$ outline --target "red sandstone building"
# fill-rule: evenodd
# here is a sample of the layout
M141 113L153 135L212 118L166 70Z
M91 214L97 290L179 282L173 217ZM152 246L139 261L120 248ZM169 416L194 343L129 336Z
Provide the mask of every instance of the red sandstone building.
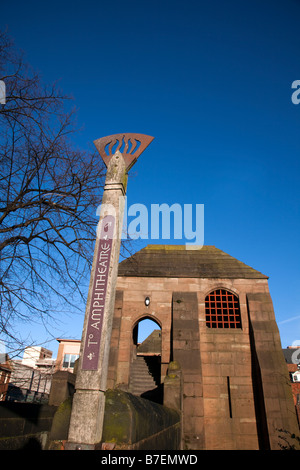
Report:
M157 391L161 390L170 363L175 361L181 366L182 382L181 408L182 414L182 449L281 449L281 434L283 429L287 436L299 433L287 367L283 354L269 290L267 276L212 246L205 246L201 249L190 248L183 246L170 246L150 245L120 263L110 353L108 388L119 387L138 394L142 391L135 391L137 370L141 365L141 356L150 371L155 371ZM159 345L144 351L139 350L136 333L139 322L145 318L150 318L156 322L160 330ZM145 388L141 394L147 396Z
M55 363L55 370L66 371L73 372L74 368L75 362L79 357L80 347L81 341L72 339L58 338L57 340L59 344L56 362Z

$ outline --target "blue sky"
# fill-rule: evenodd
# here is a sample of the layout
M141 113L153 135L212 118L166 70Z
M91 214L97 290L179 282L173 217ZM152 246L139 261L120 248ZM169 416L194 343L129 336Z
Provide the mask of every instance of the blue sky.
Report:
M277 1L266 0L158 1L56 1L46 2L16 0L1 3L0 28L7 27L17 47L24 50L26 60L40 73L47 84L57 81L64 92L73 96L78 112L78 125L83 129L76 137L76 143L83 147L90 145L95 139L120 132L134 132L152 135L155 139L131 170L128 188L128 204L141 203L149 207L153 203L205 204L204 244L215 246L269 276L269 283L283 348L300 339L300 216L299 178L300 132L300 106L292 103L292 81L300 79L300 35L299 30L300 2L295 0ZM70 315L62 328L58 327L57 336L81 337L83 317ZM137 249L147 245L144 239L136 245ZM42 340L44 332L36 330ZM52 343L48 346L55 351L56 345Z

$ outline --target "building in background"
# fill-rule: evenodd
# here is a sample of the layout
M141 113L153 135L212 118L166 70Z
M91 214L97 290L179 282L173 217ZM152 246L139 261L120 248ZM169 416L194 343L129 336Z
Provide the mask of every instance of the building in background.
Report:
M49 398L49 404L52 405L57 406L70 396L72 396L75 390L76 366L76 362L79 357L81 341L72 339L58 338L57 340L59 343L57 358L55 362L55 371L52 380L52 385Z
M79 340L58 338L57 340L59 343L58 351L55 366L56 371L59 370L73 372L74 370L75 361L79 358L80 348L81 341Z
M38 362L45 361L45 364L47 364L47 360L51 360L49 361L52 362L52 351L40 346L31 346L25 348L23 356L22 363L23 364L30 367L35 367Z
M48 400L51 387L52 377L55 366L55 361L52 357L52 351L42 347L27 347L24 351L23 358L20 360L10 360L11 374L6 395L6 401L40 402L40 403L49 401Z
M287 365L289 373L294 402L295 407L299 426L300 428L300 345L296 346L290 346L283 350L284 355Z
M25 348L22 360L8 360L0 365L0 400L45 403L49 400L53 376L54 372L64 371L70 373L74 371L75 361L79 358L80 340L64 339L56 339L59 343L57 358L53 360L51 351L43 347L30 346Z
M0 355L0 401L5 401L6 399L7 392L12 370L11 365L8 354L4 353Z

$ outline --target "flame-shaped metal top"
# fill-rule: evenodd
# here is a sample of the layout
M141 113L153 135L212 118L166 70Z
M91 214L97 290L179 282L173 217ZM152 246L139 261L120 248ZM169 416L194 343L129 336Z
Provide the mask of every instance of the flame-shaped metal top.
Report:
M142 134L130 133L124 133L112 135L95 140L94 143L104 162L107 167L109 162L114 154L119 150L122 154L124 159L127 171L133 166L137 159L152 141L154 137Z

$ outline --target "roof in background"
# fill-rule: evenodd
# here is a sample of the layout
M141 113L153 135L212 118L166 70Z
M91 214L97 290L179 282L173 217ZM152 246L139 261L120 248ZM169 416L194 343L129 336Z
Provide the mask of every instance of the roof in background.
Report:
M287 347L289 348L282 349L284 356L285 359L288 364L296 364L295 360L299 360L300 358L300 350L299 346L295 347ZM293 359L293 356L295 352L297 353ZM298 354L297 352L295 351L298 351ZM298 362L297 363L298 365Z
M151 331L153 332L142 342L142 343L138 345L137 350L137 354L146 355L161 354L161 330L156 330Z

